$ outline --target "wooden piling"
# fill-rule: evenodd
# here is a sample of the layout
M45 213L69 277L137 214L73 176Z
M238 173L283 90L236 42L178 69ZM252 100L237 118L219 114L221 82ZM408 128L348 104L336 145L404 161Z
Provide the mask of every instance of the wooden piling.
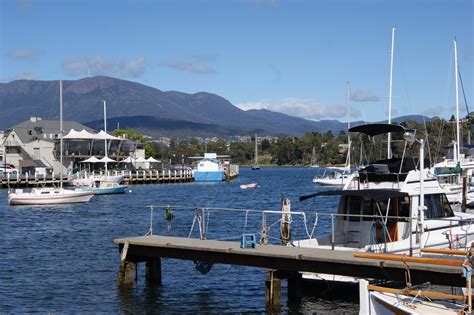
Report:
M160 257L155 259L146 261L145 274L146 272L146 280L148 284L155 285L161 285L162 278L161 273L161 261Z
M117 286L124 286L133 285L133 284L135 280L135 272L136 264L132 262L126 261L122 261L120 264L116 280Z
M281 304L281 279L277 277L276 270L269 270L268 278L265 282L265 299L267 311L271 312L280 310Z
M303 283L302 274L299 272L291 272L288 274L288 278L287 280L288 284L287 288L288 302L290 304L296 304L300 302L303 296Z

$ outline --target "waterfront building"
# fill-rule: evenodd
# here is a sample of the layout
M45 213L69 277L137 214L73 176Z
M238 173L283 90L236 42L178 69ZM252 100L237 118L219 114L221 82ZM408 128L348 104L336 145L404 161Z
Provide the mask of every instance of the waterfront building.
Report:
M14 165L21 173L50 172L65 174L78 166L80 162L92 156L100 158L105 156L105 132L100 133L77 122L71 121L63 121L64 142L63 157L63 166L59 161L59 121L53 120L44 120L39 117L31 117L31 118L6 130L0 137L0 153L2 162ZM136 141L107 135L114 139L107 141L108 155L111 159L121 160L131 156L135 158L144 157L144 145Z

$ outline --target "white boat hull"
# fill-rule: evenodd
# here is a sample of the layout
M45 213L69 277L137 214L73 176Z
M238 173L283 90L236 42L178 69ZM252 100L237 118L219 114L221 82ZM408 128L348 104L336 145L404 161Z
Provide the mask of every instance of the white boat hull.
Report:
M244 184L240 185L240 188L243 189L252 189L257 187L257 183L252 183L248 184Z
M8 201L10 205L46 205L59 204L80 203L87 202L93 197L94 193L92 192L81 192L73 190L63 189L39 189L35 188L30 192L24 192L21 190L14 192L10 193L8 197Z
M346 183L349 180L346 178L333 179L321 178L315 178L314 180L313 178L313 183L318 184L322 186L336 186L343 187Z
M85 186L89 186L93 185L96 181L104 181L118 183L122 182L124 180L124 176L122 175L89 175L89 176L78 178L73 179L69 181L69 185L78 187Z
M457 304L446 301L431 301L411 296L407 296L402 294L397 294L382 292L369 291L367 287L368 282L364 280L361 280L359 285L360 307L359 315L366 315L405 314L435 315L436 314L462 314L464 309L462 305Z

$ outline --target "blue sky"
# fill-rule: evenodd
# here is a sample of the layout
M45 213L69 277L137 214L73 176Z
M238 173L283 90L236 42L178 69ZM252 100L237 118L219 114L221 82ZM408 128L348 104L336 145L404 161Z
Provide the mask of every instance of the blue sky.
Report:
M468 104L474 112L474 29L473 0L323 1L298 0L294 1L266 0L201 1L103 0L86 1L34 0L0 0L0 83L22 78L43 80L74 79L101 74L138 82L163 90L175 90L190 93L204 91L218 94L243 109L264 108L314 120L325 119L347 120L346 98L347 80L351 86L351 120L373 121L387 119L388 87L391 35L392 26L396 28L393 83L392 116L415 114L449 116L454 113L453 37L457 36L459 61Z

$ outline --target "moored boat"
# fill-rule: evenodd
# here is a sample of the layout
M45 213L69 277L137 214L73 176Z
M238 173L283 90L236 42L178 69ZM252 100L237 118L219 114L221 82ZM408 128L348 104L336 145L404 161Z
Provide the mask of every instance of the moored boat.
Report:
M313 179L313 183L318 184L322 186L327 186L342 187L348 182L350 175L345 169L333 168L327 168L322 176L315 176Z
M79 187L78 191L91 192L97 195L114 194L119 194L126 193L127 189L128 189L128 185L116 182L112 182L103 180L96 180L92 185Z
M47 205L54 204L77 203L88 202L93 197L94 193L86 191L81 191L69 189L57 188L34 188L28 192L23 191L23 189L18 189L8 194L8 203L11 205Z
M331 216L331 231L329 235L294 241L293 246L316 248L330 248L336 250L347 251L397 253L410 254L417 252L421 248L465 248L474 238L474 214L454 212L451 207L442 188L433 174L424 167L424 141L420 140L419 164L413 158L405 156L383 160L374 161L366 167L352 174L342 190L322 191L300 197L300 201L326 196L339 196L339 206L336 214L316 213L319 217ZM389 124L370 124L351 128L350 132L357 132L370 137L390 133L403 133L407 142L414 140L414 134L401 126ZM305 274L306 278L340 281L340 278L329 275Z
M17 189L9 192L8 197L8 203L12 205L38 205L61 204L88 202L93 197L94 193L75 190L73 189L64 189L63 187L62 172L60 172L60 188L34 188L29 191L25 191L22 189ZM59 130L60 140L60 170L62 170L63 164L63 130L62 107L63 103L62 92L62 80L59 84L60 112L60 126Z
M244 184L240 185L240 188L245 190L246 189L252 189L257 187L257 183L250 183L248 184Z
M224 166L218 158L216 153L205 153L203 158L197 161L197 165L194 173L195 181L222 181L225 179L224 174Z

